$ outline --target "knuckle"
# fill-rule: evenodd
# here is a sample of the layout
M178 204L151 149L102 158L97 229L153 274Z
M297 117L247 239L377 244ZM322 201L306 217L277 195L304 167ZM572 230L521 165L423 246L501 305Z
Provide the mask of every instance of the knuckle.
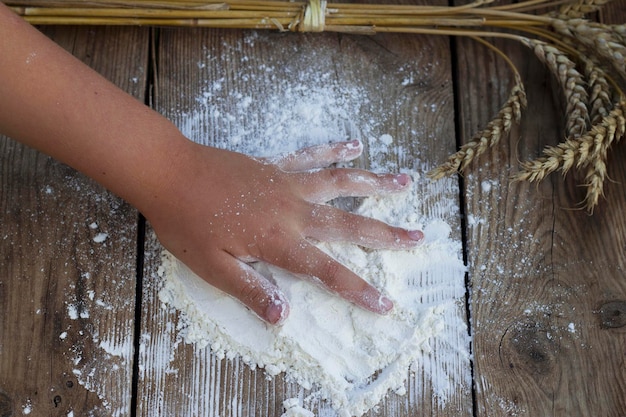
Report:
M267 225L265 232L265 238L271 241L284 239L285 232L284 229L284 225L278 222L274 222Z
M300 159L298 154L293 153L289 153L284 155L280 158L280 162L276 164L277 166L283 170L289 171L295 169L299 160Z
M335 261L331 261L329 260L324 263L321 268L321 277L319 277L325 284L329 289L335 290L340 287L341 280L340 280L342 268L341 268L340 264Z
M385 230L381 230L380 237L381 235L381 244L382 244L390 248L399 249L403 249L407 247L407 240L406 232L401 228L385 225L383 226Z
M277 224L268 226L263 235L264 242L257 248L258 259L283 268L293 263L297 256L300 245L297 244L299 237L285 231L283 226Z
M241 302L251 307L261 305L265 303L268 299L268 295L264 287L260 283L250 280L246 279L245 283L241 289L239 298Z
M327 171L329 178L330 182L334 184L342 184L346 182L346 171L339 168L329 168Z
M388 239L390 243L399 244L400 244L406 239L402 239L404 238L404 231L398 227L386 226Z

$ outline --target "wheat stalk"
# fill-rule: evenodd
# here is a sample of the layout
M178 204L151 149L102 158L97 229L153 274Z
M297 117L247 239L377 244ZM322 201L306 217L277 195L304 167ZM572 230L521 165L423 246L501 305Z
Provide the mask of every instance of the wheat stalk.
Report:
M626 105L622 88L626 81L626 25L604 25L586 20L586 15L597 11L611 0L526 0L497 6L493 0L478 0L455 7L410 5L328 3L324 0L297 0L293 1L249 0L8 0L6 4L32 24L147 25L269 29L302 32L334 31L358 34L390 33L408 33L471 37L498 53L510 66L514 74L514 83L508 98L496 116L443 164L429 173L432 178L439 178L467 169L471 162L499 143L510 131L513 123L519 123L526 100L523 83L515 66L505 54L485 39L490 38L504 38L518 41L529 47L555 76L565 101L565 134L562 143L546 147L537 159L521 163L521 169L514 180L539 181L557 170L565 175L572 170L581 171L587 191L584 203L590 212L599 202L607 176L606 164L610 147L624 135Z

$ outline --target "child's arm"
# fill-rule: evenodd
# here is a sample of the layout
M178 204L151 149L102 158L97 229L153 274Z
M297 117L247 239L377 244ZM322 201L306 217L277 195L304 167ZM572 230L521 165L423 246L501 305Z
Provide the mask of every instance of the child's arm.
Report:
M311 148L276 165L253 159L240 154L198 145L188 140L166 119L116 87L41 34L0 3L0 132L54 157L93 178L138 208L151 223L164 246L211 284L233 295L270 323L280 322L288 313L288 304L280 290L255 272L245 263L252 260L262 260L299 274L317 277L328 287L347 299L375 312L383 313L392 308L391 302L354 274L315 248L308 240L345 240L372 247L405 248L418 244L422 237L421 232L403 230L319 204L340 195L365 195L404 189L410 179L405 175L375 175L364 171L337 169L302 171L357 157L361 149L354 142Z

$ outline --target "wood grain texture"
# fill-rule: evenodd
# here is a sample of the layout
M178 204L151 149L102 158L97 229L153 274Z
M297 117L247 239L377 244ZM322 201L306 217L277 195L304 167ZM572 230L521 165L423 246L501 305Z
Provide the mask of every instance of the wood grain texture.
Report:
M67 416L70 411L76 416L109 416L130 414L132 386L133 331L136 276L136 211L75 171L5 137L0 139L0 340L0 415L7 416L28 414L36 416ZM45 28L47 35L137 98L143 100L147 59L148 33L147 29L85 28ZM104 242L93 241L97 233L108 233Z
M625 169L619 162L625 156L623 146L613 149L609 177L616 182L608 185L606 201L590 217L578 206L585 193L570 176L564 181L557 174L538 185L510 182L510 175L516 171L517 161L535 157L545 145L554 144L562 137L560 107L552 101L553 79L528 51L515 43L498 43L516 61L527 87L529 103L522 125L498 149L481 159L465 177L468 221L468 257L472 289L471 302L475 365L476 409L479 416L623 416L626 412L625 328L602 325L610 314L620 314L621 302L626 299L626 281L624 277L624 243L626 228L623 215L626 205L623 189ZM512 78L506 66L494 56L469 40L459 40L458 71L461 131L464 140L489 121L506 98ZM624 22L623 1L619 1L613 10L618 21Z
M299 79L311 73L311 67L319 69L320 84L358 86L368 100L355 107L336 139L361 136L366 129L351 122L356 119L375 121L378 134L390 134L395 140L393 154L385 155L367 151L361 163L367 166L368 161L387 161L393 169L410 168L421 170L431 168L454 149L453 107L448 44L447 38L403 36L364 37L330 34L312 35L210 30L161 30L158 54L155 107L172 119L195 140L210 145L220 144L220 138L242 132L242 140L262 140L254 137L255 126L267 126L267 99L291 92ZM160 248L154 239L146 249L146 277L152 277L144 289L138 398L146 399L139 404L138 416L281 416L283 399L308 394L280 377L268 380L262 370L251 370L238 360L218 359L206 349L202 350L181 341L177 327L181 322L177 312L159 305L157 298L160 285L157 276ZM409 374L408 393L403 397L392 395L367 416L472 415L469 360L447 343L442 342L434 347L431 357ZM431 199L425 203L427 215L435 216L441 212L442 201L457 201L458 190L453 181L447 185L434 185ZM459 388L444 402L436 397L430 384L431 373L442 369L445 377L458 380ZM210 110L211 105L236 111L237 102L229 101L236 94L252 97L252 103L240 118L228 122ZM463 296L465 290L461 282L461 287L432 295L434 299ZM321 415L334 415L328 405L314 401L308 405ZM460 240L460 218L455 215L446 219L453 228L456 237ZM463 328L449 326L446 330L451 338L463 339ZM375 149L379 136L361 137L369 150ZM263 150L273 150L271 141L258 146ZM196 109L208 97L208 104L200 114ZM466 312L461 304L458 314L463 319ZM188 123L191 118L200 119L195 123Z

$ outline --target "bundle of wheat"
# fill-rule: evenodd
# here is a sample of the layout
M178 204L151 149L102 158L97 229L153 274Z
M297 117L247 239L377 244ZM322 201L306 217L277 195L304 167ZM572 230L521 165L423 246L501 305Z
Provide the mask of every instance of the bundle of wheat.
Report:
M607 174L606 162L610 146L623 137L626 131L626 96L623 89L626 79L626 25L604 25L585 19L586 14L596 11L609 0L528 0L513 4L492 5L493 0L478 0L472 3L455 7L376 4L331 4L324 0L294 1L232 0L92 0L88 1L10 0L5 3L32 24L144 25L271 29L286 31L311 32L330 31L363 34L386 32L428 34L471 37L497 52L509 65L515 76L509 98L492 121L439 167L428 173L433 179L464 171L474 159L495 145L510 132L512 126L520 121L526 100L523 83L515 66L508 57L485 38L506 38L515 40L530 48L556 77L565 102L565 140L557 145L546 147L541 156L534 160L521 163L521 171L515 175L514 180L539 181L556 170L565 174L574 169L582 172L587 192L584 205L590 212L599 203ZM539 16L536 10L555 9Z

